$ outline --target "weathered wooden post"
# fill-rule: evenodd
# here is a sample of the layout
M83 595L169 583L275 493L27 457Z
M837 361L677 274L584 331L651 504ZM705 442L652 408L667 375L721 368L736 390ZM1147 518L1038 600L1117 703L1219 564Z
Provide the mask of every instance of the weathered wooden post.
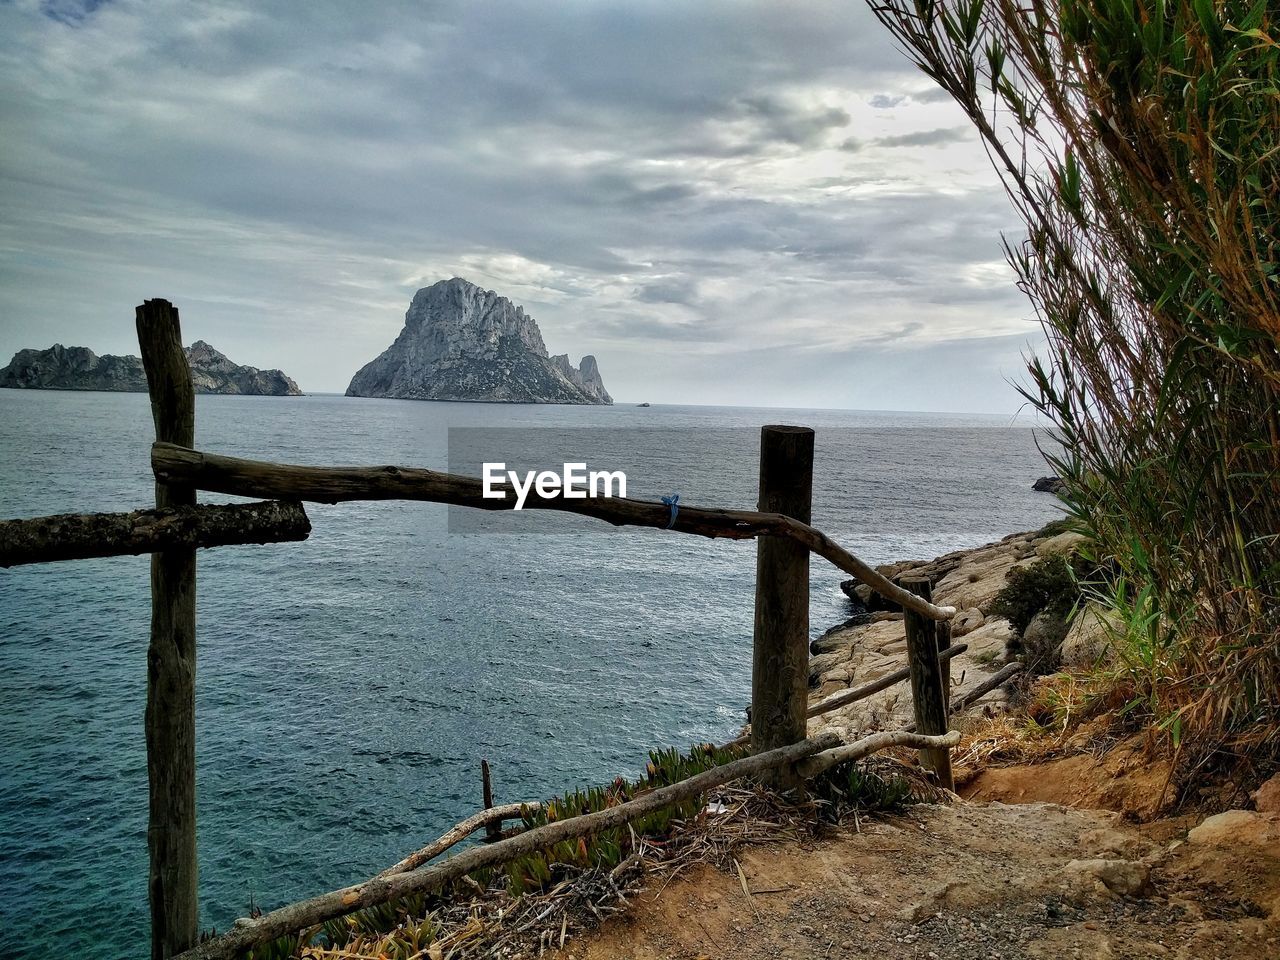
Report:
M149 899L151 915L153 960L163 960L195 946L198 936L195 775L196 551L192 546L153 553L151 564L152 611L145 724L149 782ZM136 307L136 324L158 440L194 447L194 388L182 343L177 309L165 299L153 299ZM196 500L194 488L156 482L156 507L194 505Z
M923 734L937 735L946 733L948 728L948 709L947 680L938 656L940 633L944 625L905 607L905 626L916 732ZM920 750L921 763L936 774L939 785L948 790L954 790L950 752L946 747ZM931 582L926 578L903 578L901 587L932 602Z
M806 737L809 637L809 548L787 538L762 535L758 540L754 632L751 729L753 750L760 752L800 741ZM814 431L806 427L771 425L762 427L758 510L781 513L807 523L811 518ZM778 785L790 784L784 772Z
M489 810L494 806L490 766L486 758L482 758L481 762L482 782L482 797L484 810ZM493 842L502 839L501 822L495 821L486 826L486 842Z
M950 717L952 712L951 693L951 662L949 657L942 656L951 645L951 638L952 632L951 621L946 621L934 621L935 637L939 653L945 711L945 716ZM931 586L929 589L931 598Z

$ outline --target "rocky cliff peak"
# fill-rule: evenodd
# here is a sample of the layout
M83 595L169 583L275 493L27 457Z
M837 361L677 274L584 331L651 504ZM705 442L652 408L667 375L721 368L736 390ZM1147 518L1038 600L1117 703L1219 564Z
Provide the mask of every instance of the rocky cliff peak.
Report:
M549 357L537 322L507 298L455 276L419 290L411 300L400 335L386 351L355 374L347 391L348 396L499 402L599 404L613 402L603 387L595 360L590 357L590 376L569 363L567 356Z
M147 392L147 383L141 359L131 355L98 355L86 347L55 345L45 350L25 349L18 352L7 367L0 369L0 387L35 389L92 390L119 392ZM199 393L292 396L302 394L297 384L280 370L265 370L236 364L205 341L197 341L185 349L195 391Z

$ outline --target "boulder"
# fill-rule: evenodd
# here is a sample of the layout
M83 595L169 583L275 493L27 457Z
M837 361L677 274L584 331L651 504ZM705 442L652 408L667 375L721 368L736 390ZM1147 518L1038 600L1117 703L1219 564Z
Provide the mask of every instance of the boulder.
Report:
M1023 632L1021 642L1028 668L1035 673L1044 673L1056 670L1061 660L1061 648L1067 633L1067 626L1062 617L1048 610L1037 613Z
M1257 811L1265 813L1280 813L1280 774L1276 774L1267 781L1256 791L1251 795Z
M973 608L959 612L951 621L951 636L953 640L967 635L984 625L985 617L981 610Z
M1074 555L1086 544L1090 542L1088 536L1072 531L1066 531L1039 542L1034 550L1038 557L1045 558L1059 554L1069 556Z
M848 652L861 632L859 628L861 624L856 623L852 624L846 623L830 630L810 643L810 653L815 656L834 652L842 649Z
M905 626L901 615L895 616L890 615L883 619L874 621L863 629L858 638L858 648L869 655L874 653L883 654L895 653L905 645Z
M954 606L961 610L973 608L984 610L1006 584L1009 571L1015 567L1027 566L1032 560L1021 556L1018 542L1001 543L971 552L968 556L934 585L933 594L935 604Z
M1140 897L1150 886L1150 866L1138 861L1115 859L1091 859L1086 860L1072 860L1063 869L1061 875L1067 886L1079 892L1088 893L1091 885L1095 887L1098 882L1108 891L1119 896Z
M865 601L858 591L858 587L862 586L861 581L853 578L842 580L839 586L842 592L848 599L855 610L862 611L866 611L866 606Z
M873 612L898 612L902 610L900 605L877 592L867 584L858 583L854 589L854 596L856 601L862 604L865 610Z
M1078 838L1081 850L1110 859L1118 859L1131 860L1148 853L1152 844L1137 834L1105 827L1086 831Z
M986 619L983 625L973 630L964 637L963 642L969 645L966 657L980 661L994 660L1008 652L1016 639L1012 626L1006 618L995 617Z
M809 645L809 654L830 653L839 646L851 644L858 635L858 628L872 622L872 614L865 612L857 613L827 630Z
M1054 476L1045 476L1037 479L1033 484L1032 489L1037 492L1048 492L1056 495L1065 492L1066 486L1064 482L1060 477Z
M1194 844L1213 846L1240 844L1259 847L1272 856L1280 857L1280 814L1241 810L1229 810L1208 818L1188 833L1188 841Z
M1062 668L1073 670L1087 670L1114 655L1116 640L1120 628L1115 616L1096 604L1088 604L1077 612L1061 644L1060 655Z
M816 687L820 685L824 675L840 666L847 664L850 658L850 648L847 644L840 648L811 658L809 662L809 687Z
M901 612L877 611L870 615L871 618L869 622L873 623L892 622L902 622L905 618L905 614Z

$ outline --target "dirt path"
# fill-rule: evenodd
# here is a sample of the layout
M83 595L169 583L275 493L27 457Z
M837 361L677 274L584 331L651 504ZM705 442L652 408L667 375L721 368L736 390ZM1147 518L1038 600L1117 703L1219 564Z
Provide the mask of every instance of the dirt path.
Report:
M1031 958L1280 958L1280 820L1243 826L1237 821L1178 840L1188 825L1167 820L1137 828L1111 813L1045 804L958 803L952 806L919 805L900 816L860 823L861 832L842 827L826 839L808 844L780 843L746 849L739 860L751 897L744 893L737 871L722 872L702 864L660 890L648 889L626 912L587 937L566 944L558 957L582 960L887 957L992 960Z

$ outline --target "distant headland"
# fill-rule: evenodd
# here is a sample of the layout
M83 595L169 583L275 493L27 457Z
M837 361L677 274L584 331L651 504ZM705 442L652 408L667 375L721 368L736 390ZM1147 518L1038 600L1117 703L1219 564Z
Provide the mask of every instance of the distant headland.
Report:
M46 350L24 349L15 354L9 365L0 370L0 387L27 389L147 392L147 382L141 359L135 356L98 355L86 347L56 344ZM302 392L295 381L278 369L261 370L255 367L238 365L204 341L197 341L185 350L190 365L195 391L202 394L301 396Z
M346 396L428 400L516 403L613 404L593 356L584 356L578 368L571 364L567 354L549 356L536 321L506 298L457 277L417 290L409 306L402 331L389 349L357 371L346 392Z

